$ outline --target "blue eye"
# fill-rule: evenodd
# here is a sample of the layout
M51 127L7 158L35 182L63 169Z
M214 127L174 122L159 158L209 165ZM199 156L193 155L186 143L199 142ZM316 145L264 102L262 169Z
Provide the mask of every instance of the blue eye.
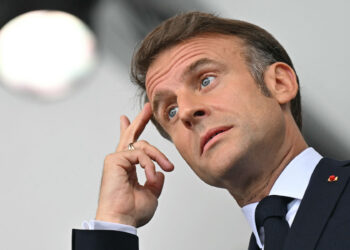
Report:
M206 87L216 78L213 76L208 76L204 78L201 82L201 87Z
M178 111L178 107L171 107L173 108L169 109L168 114L169 119L171 119L176 115Z

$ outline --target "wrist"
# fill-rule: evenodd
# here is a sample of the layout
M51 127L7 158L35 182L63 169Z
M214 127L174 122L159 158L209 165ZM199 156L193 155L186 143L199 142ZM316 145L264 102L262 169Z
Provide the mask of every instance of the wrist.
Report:
M136 227L136 221L132 216L126 215L109 215L98 213L97 214L95 220L107 222L116 223Z

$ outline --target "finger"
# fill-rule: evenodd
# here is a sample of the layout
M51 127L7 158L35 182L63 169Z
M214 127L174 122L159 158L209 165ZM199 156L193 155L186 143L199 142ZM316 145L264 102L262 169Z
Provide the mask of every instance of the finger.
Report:
M169 172L173 170L174 168L174 166L166 156L158 149L152 145L147 142L147 141L142 140L133 144L135 148L140 149L142 149L152 160L156 161L161 168L165 171Z
M128 118L127 120L127 117L121 117L121 129L120 140L116 150L117 152L125 150L128 146L131 143L136 141L144 129L149 120L152 115L152 113L151 108L149 103L146 103L141 111L134 120L133 120L131 124Z
M123 135L125 130L129 127L130 123L130 121L127 116L123 115L120 118L120 136L122 136Z
M125 132L130 125L130 121L127 116L123 115L120 118L120 136L119 143L116 149L116 152L122 151L124 146L123 140L123 136L125 133ZM128 142L131 143L131 141Z
M144 186L150 190L157 198L159 197L162 191L164 183L164 174L160 172L156 172L156 181L152 183L147 181L146 182Z
M118 153L115 154L114 164L113 165L121 166L123 168L128 172L132 170L133 172L134 168L134 164L140 164L141 167L145 169L145 171L146 179L152 183L156 181L156 172L154 163L151 159L146 153L141 150L136 149L132 151L126 151Z
M128 133L130 134L126 135L126 136L129 142L135 142L139 137L143 131L145 127L149 121L152 115L152 112L151 107L149 103L146 103L143 108L142 110L133 121L128 128Z
M144 167L146 179L149 183L153 183L157 182L156 168L154 163L153 162L150 157L149 157L145 154L141 154L139 158L140 162L140 165L143 169Z

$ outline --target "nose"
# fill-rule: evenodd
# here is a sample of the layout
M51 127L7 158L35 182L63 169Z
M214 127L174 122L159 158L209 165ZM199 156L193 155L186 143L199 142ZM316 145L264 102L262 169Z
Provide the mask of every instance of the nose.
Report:
M186 127L190 129L200 122L209 115L209 111L208 107L204 101L202 97L197 96L193 95L185 95L187 96L182 96L182 97L177 99L178 104L179 112L178 114L180 119Z

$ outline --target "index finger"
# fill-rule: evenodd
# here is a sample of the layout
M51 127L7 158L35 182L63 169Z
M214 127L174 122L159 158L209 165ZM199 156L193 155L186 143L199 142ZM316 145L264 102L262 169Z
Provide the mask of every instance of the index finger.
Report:
M131 123L128 128L124 131L123 140L124 141L125 139L127 143L134 142L137 140L143 131L145 127L151 118L152 114L151 106L150 103L146 103L143 108L142 110Z

